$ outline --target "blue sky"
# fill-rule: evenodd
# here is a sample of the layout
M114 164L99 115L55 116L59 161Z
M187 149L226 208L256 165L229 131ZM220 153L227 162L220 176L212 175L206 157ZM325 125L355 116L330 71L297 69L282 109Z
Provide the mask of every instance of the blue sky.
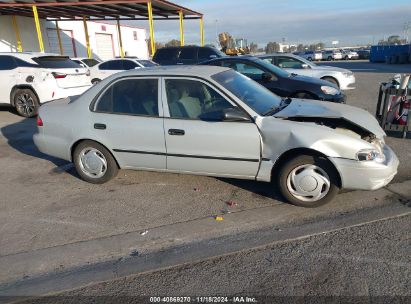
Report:
M174 0L174 2L200 12L204 14L206 44L216 42L216 33L226 31L237 38L243 37L262 46L271 41L281 42L283 38L290 43L313 43L321 41L330 46L332 40L339 40L341 45L355 45L365 43L371 43L393 34L403 35L403 28L406 21L411 21L411 0L356 0L291 0L285 1L273 0ZM155 21L154 26L157 41L165 42L174 38L179 40L179 32L178 21ZM185 37L186 43L199 44L199 22L195 20L186 20L185 25ZM147 23L137 22L141 26L148 27Z

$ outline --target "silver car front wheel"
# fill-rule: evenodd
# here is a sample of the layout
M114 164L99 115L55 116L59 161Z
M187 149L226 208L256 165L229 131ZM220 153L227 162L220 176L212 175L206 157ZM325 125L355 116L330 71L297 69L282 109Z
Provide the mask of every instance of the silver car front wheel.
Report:
M300 200L310 202L314 202L319 200L326 196L330 189L330 180L326 172L321 168L315 165L308 164L297 167L291 171L287 178L287 188L290 193L296 198Z
M299 155L283 163L280 168L278 176L278 186L281 193L287 201L293 204L304 207L316 207L324 204L332 200L339 190L339 179L337 171L327 158L319 156Z

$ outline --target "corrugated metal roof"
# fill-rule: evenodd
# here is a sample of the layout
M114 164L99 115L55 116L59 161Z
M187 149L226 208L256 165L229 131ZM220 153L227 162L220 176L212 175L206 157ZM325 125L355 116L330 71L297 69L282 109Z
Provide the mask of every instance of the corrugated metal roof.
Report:
M76 19L81 19L84 17L91 20L113 19L132 20L144 20L148 19L148 15L147 0L0 0L0 15L13 15L33 17L32 6L36 5L40 18L45 18L53 20ZM154 20L178 19L179 11L182 11L185 19L199 19L203 14L165 0L151 0Z

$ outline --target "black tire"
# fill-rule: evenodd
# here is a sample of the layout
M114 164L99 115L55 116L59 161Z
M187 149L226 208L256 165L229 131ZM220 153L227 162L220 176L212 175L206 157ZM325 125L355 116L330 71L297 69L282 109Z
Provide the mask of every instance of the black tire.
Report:
M92 80L91 79L91 83L94 85L101 81L100 79L96 78Z
M297 92L299 93L295 93L292 97L292 98L307 99L317 99L314 95L307 92Z
M347 55L343 58L346 60L349 60L349 57Z
M303 207L312 208L323 205L331 201L339 191L338 173L334 167L329 161L328 159L322 157L305 155L300 155L284 163L279 170L278 178L277 180L278 188L285 199L292 204ZM325 175L319 171L315 173L322 175L328 180L330 184L326 193L327 185L322 186L324 193L321 190L321 195L325 195L318 200L312 201L303 200L297 197L290 192L289 187L293 188L294 187L291 181L291 175L293 171L300 167L307 165L314 165L325 173ZM309 180L314 181L315 179Z
M336 79L332 77L323 77L322 79L329 82L333 84L337 87L340 88L338 81Z
M95 184L101 184L106 182L110 180L116 176L118 172L118 166L113 156L105 147L98 143L90 140L86 140L79 143L76 147L73 153L73 161L77 172L83 180ZM106 167L105 171L103 175L94 177L90 174L85 173L86 170L84 165L81 160L80 154L87 149L98 151L99 155L104 157L106 163Z
M16 110L19 115L28 118L36 116L38 113L39 105L40 107L39 101L35 93L30 89L17 89L14 94L13 99L13 103Z
M326 59L329 61L332 61L333 59L334 58L330 56Z
M312 58L310 57L308 57L308 61L312 61Z

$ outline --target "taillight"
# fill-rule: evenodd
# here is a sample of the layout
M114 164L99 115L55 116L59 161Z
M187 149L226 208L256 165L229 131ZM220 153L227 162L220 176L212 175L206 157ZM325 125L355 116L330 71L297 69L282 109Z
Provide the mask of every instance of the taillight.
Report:
M68 75L63 73L52 72L52 76L53 75L55 79L61 79L66 77Z
M38 127L43 126L43 122L40 116L37 116L37 126L40 126Z

